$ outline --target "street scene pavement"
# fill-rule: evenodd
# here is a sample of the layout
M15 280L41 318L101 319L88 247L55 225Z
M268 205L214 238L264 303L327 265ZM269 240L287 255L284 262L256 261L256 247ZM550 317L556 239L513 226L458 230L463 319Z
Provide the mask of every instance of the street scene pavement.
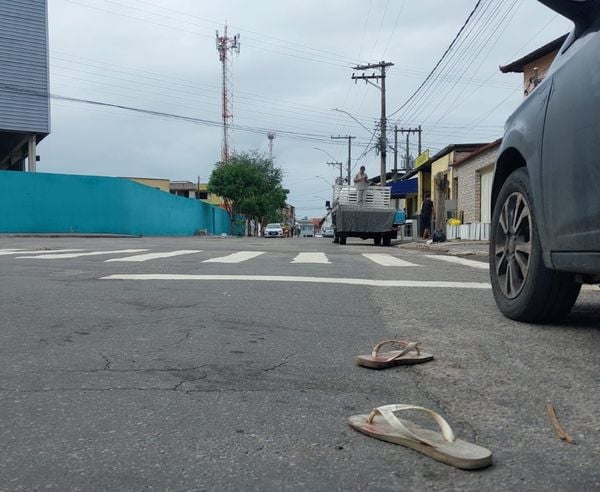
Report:
M600 354L600 288L585 287L566 322L552 325L523 324L504 318L496 308L489 285L485 247L464 245L456 251L401 244L386 249L355 238L342 247L325 238L167 238L1 237L0 242L0 351L0 433L1 437L0 490L598 490L600 486ZM369 413L374 407L392 403L414 404L438 411L449 423L459 438L492 450L494 465L479 471L459 470L404 447L373 439L350 428L345 420L351 415ZM435 358L432 362L377 371L355 365L355 356L369 353L376 342L392 338L416 341ZM575 444L559 439L545 409L550 401L560 424ZM411 413L407 418L434 427Z

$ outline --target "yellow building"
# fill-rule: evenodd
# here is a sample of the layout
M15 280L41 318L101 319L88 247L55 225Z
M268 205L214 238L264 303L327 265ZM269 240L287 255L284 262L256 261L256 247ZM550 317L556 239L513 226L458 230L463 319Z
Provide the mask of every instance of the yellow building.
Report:
M207 183L194 183L190 181L171 181L168 179L152 178L128 177L126 178L141 184L169 193L179 196L198 199L210 204L221 207L223 206L223 202L222 198L209 192Z
M483 143L471 143L467 144L451 144L446 147L405 175L402 179L404 180L409 179L416 175L418 180L418 193L416 198L417 203L413 204L412 199L406 200L412 202L407 204L407 211L410 215L414 209L418 215L419 214L425 194L429 193L434 203L436 202L435 178L437 174L445 175L448 181L448 190L444 200L457 200L458 192L457 180L454 179L452 167L453 163L463 158L485 144Z
M169 193L188 198L195 198L216 206L223 206L223 202L222 198L209 192L207 183L194 183L190 181L170 181Z
M150 187L155 188L168 193L170 190L170 179L153 178L129 177L125 178Z

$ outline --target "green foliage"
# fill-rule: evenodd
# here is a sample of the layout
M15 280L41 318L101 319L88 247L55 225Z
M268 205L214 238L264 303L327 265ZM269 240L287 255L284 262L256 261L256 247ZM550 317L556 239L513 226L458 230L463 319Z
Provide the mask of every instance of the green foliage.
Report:
M241 214L259 221L280 221L280 211L285 205L285 201L289 192L281 186L283 175L282 169L274 167L271 160L263 155L256 152L244 153L233 156L227 164L218 163L211 175L208 185L208 191L222 197L231 220L233 234L233 226L237 216Z

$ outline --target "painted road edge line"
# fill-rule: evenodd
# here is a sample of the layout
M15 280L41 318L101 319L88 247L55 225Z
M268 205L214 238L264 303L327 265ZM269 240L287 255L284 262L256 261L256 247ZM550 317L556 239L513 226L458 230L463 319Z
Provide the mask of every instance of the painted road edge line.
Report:
M384 280L352 278L311 277L301 276L278 276L244 275L215 275L171 274L114 274L100 278L104 280L133 280L138 281L142 280L189 281L226 281L230 280L241 281L282 282L338 284L380 287L400 287L433 288L491 289L490 283L466 282L439 281L401 280Z

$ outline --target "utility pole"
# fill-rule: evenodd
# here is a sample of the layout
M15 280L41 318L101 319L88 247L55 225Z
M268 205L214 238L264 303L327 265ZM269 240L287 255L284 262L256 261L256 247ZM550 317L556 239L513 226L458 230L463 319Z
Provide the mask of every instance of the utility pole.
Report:
M396 124L394 127L394 160L393 181L397 181L398 170L397 166L398 148L398 128Z
M348 185L351 185L351 140L355 138L356 137L352 136L346 135L348 136L331 136L331 139L347 139L348 141L348 150L347 171L347 181Z
M417 128L403 128L399 129L400 133L406 134L406 147L405 164L405 168L408 172L409 168L409 135L412 133L418 133L418 155L420 155L422 151L421 148L421 139L422 129L420 124Z
M228 163L231 153L230 148L231 144L230 125L233 117L232 100L232 92L230 87L231 58L230 53L234 51L239 54L240 48L239 33L232 37L228 37L227 30L227 25L225 25L224 36L219 36L218 30L216 33L216 46L222 66L222 110L223 132L223 138L221 158L221 163Z
M386 132L387 128L386 105L386 88L385 84L387 67L393 66L393 63L382 61L376 64L358 65L353 69L362 71L374 69L379 69L379 74L373 73L370 75L358 75L352 74L352 79L356 81L359 80L365 80L366 83L370 83L381 91L381 106L380 129L380 139L379 143L380 159L380 185L384 187L386 180L386 167L387 139ZM381 80L381 86L371 81L372 79Z
M327 162L328 165L333 166L338 166L339 168L340 175L339 178L339 184L341 185L343 182L343 163L341 162Z

